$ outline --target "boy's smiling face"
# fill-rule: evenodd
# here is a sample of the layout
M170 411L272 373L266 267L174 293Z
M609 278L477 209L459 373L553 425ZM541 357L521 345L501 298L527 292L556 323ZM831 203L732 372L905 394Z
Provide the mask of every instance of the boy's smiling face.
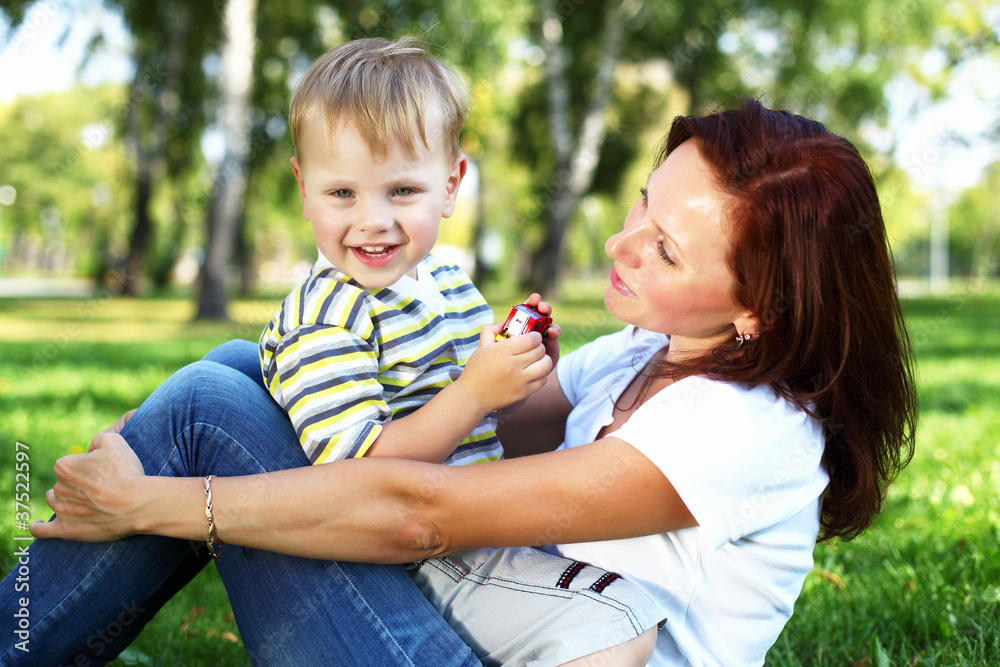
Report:
M391 145L385 158L377 159L350 122L339 122L328 133L323 124L314 118L307 123L303 137L304 154L291 160L303 203L304 218L312 222L315 240L320 251L333 265L368 288L388 287L413 271L435 245L441 218L452 216L459 186L467 167L467 158L447 156L440 133L427 132L430 150L418 141L416 153L412 158L396 145Z

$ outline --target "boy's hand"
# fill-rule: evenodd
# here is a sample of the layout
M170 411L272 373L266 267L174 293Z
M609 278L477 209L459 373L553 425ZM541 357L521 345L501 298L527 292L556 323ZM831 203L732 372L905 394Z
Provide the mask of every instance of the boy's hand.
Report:
M561 334L561 329L558 324L552 324L548 329L545 334L543 342L547 356L551 359L553 368L559 359L560 353L558 338ZM525 300L524 304L534 308L544 315L552 317L552 307L548 302L542 301L541 296L537 293L533 293Z
M479 347L473 354L456 383L461 385L466 395L477 402L484 414L520 401L544 386L546 377L553 367L546 348L542 343L541 335L536 332L496 341L495 337L503 326L500 322L482 327Z

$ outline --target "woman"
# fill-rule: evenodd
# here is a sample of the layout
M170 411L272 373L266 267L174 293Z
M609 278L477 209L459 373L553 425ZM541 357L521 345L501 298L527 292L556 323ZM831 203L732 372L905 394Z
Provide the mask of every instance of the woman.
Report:
M869 171L853 146L812 121L746 101L734 110L675 120L641 197L605 248L614 263L604 303L627 327L560 360L552 380L508 422L500 436L514 460L450 469L406 461L350 461L302 469L291 428L250 379L254 370L248 357L227 347L227 366L202 361L182 370L153 394L119 433L96 435L90 454L67 457L57 463L58 484L45 497L60 518L32 528L37 537L100 541L144 534L111 544L66 545L60 551L59 603L33 627L68 632L75 596L102 596L93 606L113 620L118 600L132 596L147 615L185 579L191 551L185 540L205 539L205 475L220 475L212 482L215 529L227 548L219 566L251 657L262 663L317 664L316 655L336 656L348 664L429 664L477 664L456 636L420 598L402 568L321 560L405 563L483 546L555 544L550 550L631 577L668 610L650 665L759 665L788 618L810 566L815 538L855 537L873 521L890 481L912 453L916 405L909 351L877 196ZM32 566L46 567L50 543L32 552Z

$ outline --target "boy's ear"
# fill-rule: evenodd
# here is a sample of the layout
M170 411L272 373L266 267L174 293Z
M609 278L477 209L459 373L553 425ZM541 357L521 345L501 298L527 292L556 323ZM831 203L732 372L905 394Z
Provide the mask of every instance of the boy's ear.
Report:
M445 204L442 217L447 218L451 216L454 212L459 187L468 169L468 159L463 153L456 156L452 162L452 168L446 186L446 195Z
M293 156L290 161L298 186L301 200L303 204L303 216L306 221L311 221L307 201L302 171L300 164L297 157Z

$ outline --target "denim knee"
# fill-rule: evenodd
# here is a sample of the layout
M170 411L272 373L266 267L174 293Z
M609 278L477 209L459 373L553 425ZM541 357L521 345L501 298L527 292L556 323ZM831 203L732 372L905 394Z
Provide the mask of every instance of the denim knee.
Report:
M249 474L310 465L287 415L261 386L236 369L215 362L202 360L188 365L177 371L146 400L122 433L144 463L151 462L146 473L161 474L164 465L176 475L191 476L214 474L222 476ZM166 441L173 453L163 452Z
M239 371L263 387L264 386L261 371L257 344L245 339L234 339L219 345L204 356L203 360L217 363Z
M212 361L200 360L179 369L154 392L146 402L155 399L156 407L165 408L176 418L180 417L182 422L173 424L180 427L191 422L206 422L224 425L238 418L239 406L271 398L259 382L238 368Z

